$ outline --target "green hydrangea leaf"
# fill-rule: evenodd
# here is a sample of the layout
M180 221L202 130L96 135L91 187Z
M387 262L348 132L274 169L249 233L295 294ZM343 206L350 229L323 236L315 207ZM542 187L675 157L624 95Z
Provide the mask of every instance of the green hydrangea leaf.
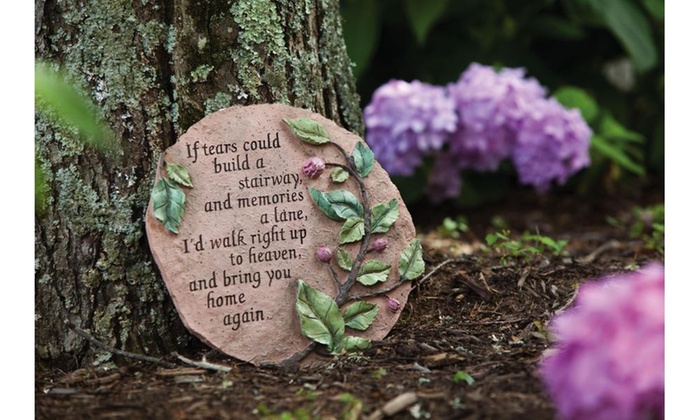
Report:
M357 171L362 177L367 177L372 170L375 160L374 154L370 148L363 142L359 140L356 144L353 150L352 155L355 167Z
M166 162L165 169L167 174L170 180L176 183L193 189L193 185L189 173L186 168L182 165L177 163L172 163Z
M359 268L357 281L366 286L371 286L379 282L384 282L386 281L391 269L391 265L376 259L373 259L368 261Z
M371 233L383 233L388 232L392 225L395 223L399 216L398 204L398 200L395 198L386 202L377 204L371 208Z
M630 0L589 0L588 2L593 6L606 25L620 42L627 51L638 71L642 73L650 70L658 64L658 53L654 40L652 28L649 21L642 10L638 7L637 2Z
M162 177L156 184L152 191L151 196L153 204L153 212L156 219L163 223L166 229L174 233L179 233L178 228L182 220L186 197L182 189L171 181Z
M323 126L317 122L308 118L298 118L296 119L284 119L284 121L292 130L299 139L307 143L315 145L321 145L330 141L328 134Z
M296 302L296 310L301 322L301 329L304 336L318 343L327 345L329 349L336 349L341 342L345 333L345 321L336 302L330 297L308 285L303 280L299 279Z
M338 264L340 268L348 272L350 271L352 267L353 259L352 255L347 251L339 247L338 246L337 255Z
M580 88L572 86L565 86L558 89L552 96L554 96L560 104L569 109L575 108L579 109L584 120L590 124L594 122L599 113L598 103L584 90Z
M365 233L364 220L360 218L356 217L351 217L346 220L341 229L339 236L339 244L343 244L355 242L361 240Z
M448 11L450 0L435 0L431 1L417 0L405 0L403 3L408 21L413 32L416 40L419 46L424 46L430 31L440 19Z
M346 181L349 177L349 173L344 169L339 167L335 167L331 172L331 180L335 183L342 183Z
M379 310L377 305L372 303L359 301L353 303L347 307L343 314L346 327L363 331L367 329L374 320Z
M52 114L62 122L77 129L82 141L102 152L115 152L121 149L112 132L100 117L88 95L86 95L72 84L65 72L52 69L48 63L36 62L34 75L35 87L34 91L37 111Z
M614 118L610 113L605 113L602 117L600 122L599 131L600 135L604 137L619 140L625 142L629 142L641 144L645 144L646 140L644 136L640 134L627 129L617 121Z
M612 141L599 135L593 135L591 138L591 149L595 150L604 156L610 159L622 167L640 176L645 176L645 168L641 164L634 161L631 157L626 154L624 149L617 145Z
M401 253L399 261L399 274L402 279L412 280L420 276L424 272L425 264L422 255L422 248L419 239L414 239Z
M352 336L344 336L340 344L334 353L339 354L343 350L344 350L350 353L356 352L368 349L371 345L371 341L360 337Z

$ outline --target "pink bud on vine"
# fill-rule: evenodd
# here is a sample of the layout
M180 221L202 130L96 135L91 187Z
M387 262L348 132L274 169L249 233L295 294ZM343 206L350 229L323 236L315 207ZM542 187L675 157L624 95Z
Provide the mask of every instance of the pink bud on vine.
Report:
M302 170L305 175L313 179L318 178L321 174L325 168L325 164L320 158L316 157L312 157L307 160L303 165Z
M388 242L385 238L381 238L376 240L372 243L372 249L376 252L382 252L387 248Z
M397 299L387 296L387 306L391 312L397 312L400 308L401 304L400 303Z
M330 248L326 246L322 246L317 249L315 254L317 259L322 262L326 263L330 262L332 256L332 252Z

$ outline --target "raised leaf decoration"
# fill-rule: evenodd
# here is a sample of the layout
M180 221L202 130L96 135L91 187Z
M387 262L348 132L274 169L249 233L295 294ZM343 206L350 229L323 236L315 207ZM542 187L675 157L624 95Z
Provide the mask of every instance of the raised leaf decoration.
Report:
M361 240L365 233L364 220L357 217L351 217L346 220L342 227L340 231L339 240L339 244L343 244L355 242Z
M388 201L389 202L380 203L372 207L371 212L371 233L383 233L388 232L392 225L395 223L399 216L398 204L398 200L395 198Z
M284 121L292 130L297 137L303 141L310 144L319 145L330 142L328 134L321 124L308 118L298 118L296 119L284 119Z
M169 179L174 182L181 185L186 187L193 188L193 185L189 173L186 168L182 164L166 162L165 169Z
M412 280L420 276L424 272L425 264L422 255L422 248L419 239L414 239L401 253L399 261L399 274L402 279Z
M320 191L313 187L309 187L309 193L311 198L317 206L325 215L334 220L343 220L335 211L331 206L325 193Z
M346 181L349 177L349 173L344 169L339 167L335 167L331 172L331 180L335 183L342 183Z
M363 331L367 329L374 320L379 310L377 305L371 303L359 301L353 303L344 311L343 315L346 327Z
M174 233L179 233L178 228L182 220L186 197L182 189L171 181L165 178L161 178L156 184L152 191L151 196L153 203L153 212L156 219L163 223L166 229Z
M352 153L353 161L358 174L359 174L363 177L367 177L372 170L375 160L374 154L371 150L365 143L360 141L356 143Z
M296 303L296 309L300 319L302 333L308 338L318 343L327 345L331 351L338 348L343 339L345 331L345 321L336 302L330 297L308 285L299 278Z
M359 268L357 281L366 286L371 286L379 282L385 282L391 269L391 265L376 259L373 259L368 261Z
M312 199L323 213L334 220L340 220L355 217L362 218L364 213L362 205L357 198L350 192L346 190L334 190L327 193L320 191L313 187L309 187L309 192Z
M340 268L348 272L351 271L353 260L352 255L347 251L339 247L338 246L337 255L338 264Z
M371 341L360 337L352 336L345 336L339 346L339 350L343 349L350 353L368 349L371 345ZM339 354L339 351L334 352Z
M362 218L364 213L362 205L356 197L351 192L344 190L335 190L325 194L332 208L338 216L344 219L352 217L358 217Z

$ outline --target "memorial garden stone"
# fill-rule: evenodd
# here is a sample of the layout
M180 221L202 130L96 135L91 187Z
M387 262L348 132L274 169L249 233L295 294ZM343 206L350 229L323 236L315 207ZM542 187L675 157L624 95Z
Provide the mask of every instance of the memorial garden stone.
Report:
M192 126L161 158L145 223L151 251L182 320L190 332L213 347L236 358L258 365L265 363L280 364L316 360L310 353L337 354L362 350L386 336L396 322L408 298L411 282L423 273L424 263L409 212L386 172L375 162L373 153L359 137L318 114L303 109L277 104L227 108L211 114Z

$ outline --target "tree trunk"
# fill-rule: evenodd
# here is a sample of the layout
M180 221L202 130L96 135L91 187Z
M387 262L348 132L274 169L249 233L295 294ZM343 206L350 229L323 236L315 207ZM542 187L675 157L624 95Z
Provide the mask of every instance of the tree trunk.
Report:
M116 348L158 356L196 343L181 324L150 254L144 231L144 217L158 156L189 127L209 113L228 106L280 102L313 110L358 133L362 130L360 104L343 40L337 0L243 0L229 1L183 0L168 1L80 0L36 0L36 57L65 67L74 83L90 94L120 143L124 154L108 157L85 147L70 128L59 126L40 116L36 118L36 147L38 160L49 175L46 211L35 220L36 285L35 330L37 364L69 369L110 358L109 354L91 347L71 330L66 320L89 332L97 339Z

